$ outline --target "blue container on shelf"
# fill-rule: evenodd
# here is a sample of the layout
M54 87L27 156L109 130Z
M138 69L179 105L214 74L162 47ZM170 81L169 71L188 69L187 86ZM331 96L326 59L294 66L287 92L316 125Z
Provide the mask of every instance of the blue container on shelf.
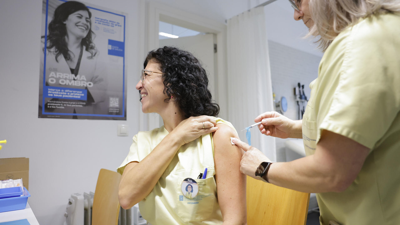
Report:
M18 210L21 210L26 208L27 201L30 196L31 196L27 189L24 187L23 195L21 196L19 196L23 193L20 193L20 195L15 197L12 197L0 198L0 213L3 212Z
M0 199L4 198L15 197L21 196L23 193L23 189L20 187L11 187L7 188L1 188L0 191Z

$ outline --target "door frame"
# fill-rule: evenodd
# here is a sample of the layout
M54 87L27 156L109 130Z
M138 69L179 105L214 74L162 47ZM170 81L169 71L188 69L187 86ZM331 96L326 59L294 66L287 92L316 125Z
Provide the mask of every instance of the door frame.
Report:
M166 22L198 31L206 33L211 33L216 35L217 51L217 62L214 66L216 66L214 82L215 92L216 96L213 96L220 106L221 110L220 117L228 118L227 91L226 83L227 77L226 70L227 72L226 45L226 32L227 28L226 24L197 15L178 9L169 6L161 3L151 2L146 3L147 10L147 14L145 26L146 39L144 47L143 58L150 51L159 47L159 21ZM147 119L147 124L149 130L159 127L162 123L162 122L157 114L151 113Z

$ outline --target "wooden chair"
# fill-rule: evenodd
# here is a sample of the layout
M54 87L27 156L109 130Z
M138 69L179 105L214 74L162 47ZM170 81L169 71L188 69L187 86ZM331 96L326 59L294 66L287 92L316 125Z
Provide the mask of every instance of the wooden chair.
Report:
M304 193L280 187L257 180L248 176L247 177L247 188L246 192L247 204L247 225L305 225L307 220L308 207L310 195L309 193Z
M93 202L92 221L92 225L109 225L118 224L118 219L120 207L118 197L118 187L120 182L121 176L119 173L101 168L98 178L95 192Z

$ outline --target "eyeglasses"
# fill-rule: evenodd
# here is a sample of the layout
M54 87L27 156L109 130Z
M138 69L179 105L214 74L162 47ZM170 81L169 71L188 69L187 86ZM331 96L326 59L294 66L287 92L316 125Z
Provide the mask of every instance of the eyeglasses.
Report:
M148 70L142 69L141 74L141 81L143 84L146 78L146 76L153 76L153 74L164 74L161 72L156 72Z
M301 0L289 0L289 1L291 4L292 8L298 12L300 12ZM297 1L298 5L297 5L295 1Z

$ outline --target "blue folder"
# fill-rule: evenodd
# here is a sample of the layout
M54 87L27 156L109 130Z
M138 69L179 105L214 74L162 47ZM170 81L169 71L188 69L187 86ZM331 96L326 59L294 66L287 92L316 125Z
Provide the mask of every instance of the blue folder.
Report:
M30 224L27 219L22 219L24 220L12 221L0 223L0 225L30 225Z

